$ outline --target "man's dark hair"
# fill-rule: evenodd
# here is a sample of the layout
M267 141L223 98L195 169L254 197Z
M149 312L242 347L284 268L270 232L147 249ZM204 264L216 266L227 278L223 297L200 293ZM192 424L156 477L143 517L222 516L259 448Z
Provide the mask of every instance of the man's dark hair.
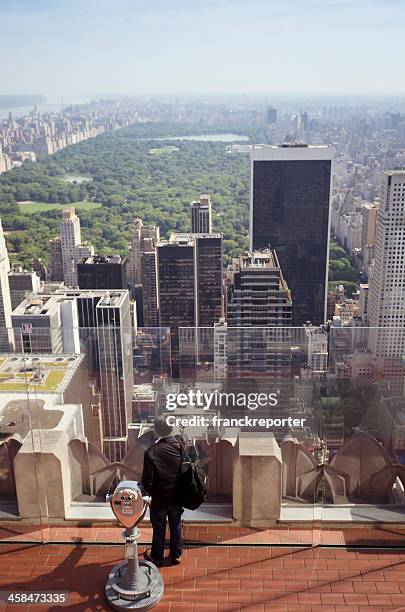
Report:
M165 437L171 435L173 431L173 427L167 424L166 416L162 415L160 415L155 418L154 423L154 430L156 434L160 437Z

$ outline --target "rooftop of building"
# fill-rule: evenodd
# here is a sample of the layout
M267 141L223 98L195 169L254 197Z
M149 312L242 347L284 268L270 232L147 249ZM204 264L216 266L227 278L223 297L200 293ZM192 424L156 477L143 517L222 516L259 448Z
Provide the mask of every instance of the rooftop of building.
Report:
M212 239L221 239L223 234L217 233L203 233L181 232L183 233L172 232L168 240L161 240L156 244L157 248L168 247L183 247L187 246L191 247L195 245L196 238L201 239L207 240Z
M357 300L350 298L345 298L341 303L337 303L334 307L338 310L342 310L342 309L355 307L358 308L359 304L358 300Z
M209 206L211 203L210 195L208 194L201 194L199 198L199 200L194 200L196 201L191 202L191 206L201 206L206 207L204 206Z
M12 314L13 317L19 316L23 316L48 317L58 311L62 297L58 296L54 293L50 294L36 294L34 293L27 296L14 310ZM66 301L69 301L68 297Z
M133 220L132 225L135 227L139 226L140 227L145 227L145 229L154 230L159 230L159 226L155 225L147 225L145 226L141 218L137 217L136 216Z
M325 145L319 144L310 144L302 142L297 141L293 142L284 142L277 144L256 144L252 147L259 147L280 148L325 148L331 146L326 144Z
M269 144L260 144L252 145L252 148L258 148L279 149L293 148L321 149L326 149L331 148L331 145L323 145L319 144L315 145L311 145L306 143L294 142L296 143L282 143L277 145Z
M204 201L192 201L190 205L193 208L209 208L210 204L210 202Z
M332 160L334 155L334 147L330 145L311 145L300 143L286 143L277 145L260 144L250 145L251 161L284 161L305 160L307 161Z
M74 207L70 207L63 210L62 222L63 221L70 221L78 217L76 215L75 209Z
M32 278L33 277L37 277L39 281L39 278L36 272L32 270L22 270L11 269L9 273L8 274L9 277L23 277L27 278L28 277Z
M11 268L9 272L9 277L10 275L15 276L20 275L24 276L29 275L36 275L36 273L33 269L27 270L19 263L16 262L11 265Z
M116 291L114 290L108 290L103 293L96 307L97 308L116 308L120 307L123 303L126 297L129 295L127 290Z
M221 238L223 234L217 233L203 233L181 232L174 232L170 234L169 243L177 244L183 242L194 242L195 238L204 239Z
M11 393L22 393L26 399L28 392L57 394L63 391L77 367L83 361L84 355L69 355L65 354L61 357L49 354L32 353L28 355L0 353L0 394Z
M60 290L64 288L67 289L64 285L63 281L43 281L41 285L41 294L50 294L54 293L58 290Z
M270 249L263 249L248 253L232 260L232 264L228 268L228 280L232 280L235 273L242 272L248 273L262 270L273 270L279 273L280 283L280 287L287 292L290 298L290 291L282 273L276 252Z
M44 289L52 288L52 291L44 291L40 293L30 293L14 310L12 316L42 316L47 317L49 314L57 311L61 303L68 303L80 297L85 297L89 298L93 297L102 298L104 307L108 300L113 304L121 303L129 291L125 290L95 289L73 289L63 288L63 283L55 283L53 287L49 284L44 284Z
M378 209L379 205L379 203L377 202L364 202L361 206L362 208L371 209Z
M100 289L96 289L62 288L55 291L55 295L61 297L73 298L74 297L102 297L112 293L115 295L118 294L126 294L129 292L125 289L120 290Z
M99 265L106 264L122 264L125 262L125 258L118 254L112 255L96 255L89 257L85 257L80 260L78 264L101 264Z
M143 383L134 385L134 399L137 401L155 401L157 392L154 387L153 383Z
M10 398L6 395L4 400L0 401L0 440L4 440L11 436L20 436L22 441L32 434L33 430L46 430L53 429L59 425L66 411L70 411L68 405L60 405L56 408L57 400L57 396L50 396L45 400L41 398L29 399L21 397L17 399L14 397Z
M270 249L264 249L251 252L234 259L231 265L235 265L237 269L256 269L254 268L280 269L280 268L276 253Z

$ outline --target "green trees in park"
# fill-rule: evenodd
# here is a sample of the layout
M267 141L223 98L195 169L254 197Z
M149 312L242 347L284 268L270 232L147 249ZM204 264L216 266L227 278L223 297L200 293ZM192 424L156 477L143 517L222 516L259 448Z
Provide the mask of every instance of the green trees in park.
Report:
M66 149L51 157L42 157L35 163L27 162L21 167L0 175L0 213L4 229L8 232L7 239L11 257L27 263L32 256L48 258L48 240L59 233L59 223L63 208L78 201L87 200L102 203L101 208L91 211L79 210L83 237L93 242L97 251L127 253L133 216L140 216L146 224L158 224L164 237L171 231L186 231L190 229L189 204L202 193L209 192L214 201L213 228L224 233L226 261L247 247L249 165L247 156L229 153L225 142L176 141L172 143L142 139L207 132L207 128L175 124L139 124L113 133L109 133ZM30 201L61 204L60 209L26 215L19 201ZM170 144L177 146L169 155L150 155L150 149ZM70 175L91 177L90 181L72 182ZM224 125L208 131L224 131ZM17 232L24 232L24 241L21 237Z
M28 161L21 167L0 175L0 214L11 258L29 265L32 257L48 258L48 240L58 234L63 207L85 200L102 203L99 209L79 211L83 239L91 241L99 253L115 252L126 254L130 240L132 219L138 215L147 224L159 224L162 236L166 236L172 231L188 231L190 227L189 205L201 193L210 193L213 200L213 227L224 234L225 263L248 248L249 160L247 155L230 153L227 143L217 142L155 140L172 136L235 131L234 127L170 123L144 123L106 134L67 148L51 157L42 157L35 163ZM330 280L351 283L357 281L357 273L353 268L344 249L336 243L331 243ZM18 206L20 201L30 201L60 204L60 208L24 215L29 204ZM266 142L266 127L248 126L235 132L250 136L253 142ZM176 147L168 155L150 154L151 149L170 146ZM74 176L84 176L91 179L83 182L75 181Z
M360 275L358 271L351 262L349 255L342 246L331 240L330 249L329 276L329 289L334 290L336 286L341 284L345 286L346 293L350 296L357 288L357 284L360 279Z

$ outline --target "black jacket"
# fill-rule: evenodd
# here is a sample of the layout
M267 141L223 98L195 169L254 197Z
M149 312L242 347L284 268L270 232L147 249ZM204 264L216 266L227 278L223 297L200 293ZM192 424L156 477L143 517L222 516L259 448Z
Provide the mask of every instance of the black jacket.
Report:
M166 510L176 505L176 486L182 461L183 448L183 444L180 437L168 436L161 439L146 450L144 457L144 462L142 478L141 482L145 490L152 498L151 507L156 510Z

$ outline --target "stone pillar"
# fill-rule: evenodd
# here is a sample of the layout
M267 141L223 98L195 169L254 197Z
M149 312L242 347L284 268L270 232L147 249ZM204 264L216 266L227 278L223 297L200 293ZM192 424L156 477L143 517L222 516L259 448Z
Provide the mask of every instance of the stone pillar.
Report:
M81 406L76 404L53 405L51 409L45 409L32 403L32 414L42 429L32 429L26 437L14 461L16 491L19 513L22 519L40 520L64 519L70 507L72 499L72 490L76 494L88 485L80 471L76 469L69 444L72 439L78 436L83 437L83 420Z
M271 525L280 518L282 495L282 464L281 451L273 434L269 432L240 432L235 447L233 474L233 518L243 525L255 527L265 527Z
M43 442L45 435L41 439L38 430L34 430L32 434L23 445L15 461L15 471L18 507L21 518L26 519L50 519L55 518L64 519L66 510L69 506L71 500L70 491L70 479L67 440L61 438L59 447L46 448Z

